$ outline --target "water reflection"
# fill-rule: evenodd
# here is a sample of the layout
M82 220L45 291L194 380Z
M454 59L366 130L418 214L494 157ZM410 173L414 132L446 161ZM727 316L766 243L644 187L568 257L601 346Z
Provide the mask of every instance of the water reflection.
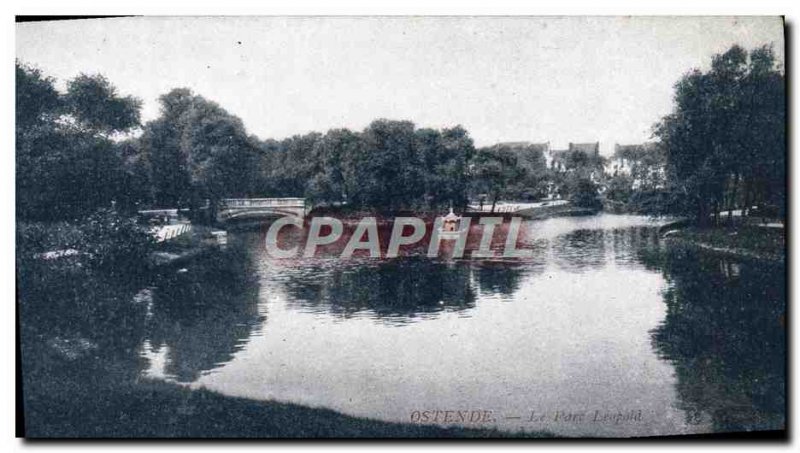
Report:
M315 310L326 310L347 317L367 310L378 317L400 318L405 317L413 318L421 314L449 310L464 310L474 306L476 296L471 281L470 267L464 263L445 263L439 261L413 257L375 263L369 262L363 264L329 268L318 266L305 266L291 270L293 277L285 286L290 305Z
M570 232L553 240L553 246L556 258L556 264L564 270L580 272L599 267L604 265L606 261L605 250L606 246L605 239L606 230L588 230L583 229Z
M365 315L388 321L402 322L443 311L466 311L475 307L479 291L483 297L494 295L502 297L510 297L517 291L524 275L534 272L536 268L508 262L483 262L430 260L422 257L411 257L381 262L367 261L331 266L316 264L282 267L278 263L278 272L289 274L290 278L282 279L282 288L286 293L288 306L318 312L328 312L345 317Z
M204 372L220 367L232 359L235 353L243 349L250 337L257 334L265 319L258 310L258 286L255 280L249 255L246 250L233 244L225 253L206 257L185 268L162 277L151 290L152 305L147 324L147 340L144 353L161 364L160 368L154 374L181 382L193 382Z
M481 292L485 295L495 295L500 296L504 299L509 299L513 294L519 290L523 277L529 274L540 273L542 270L541 266L536 266L529 263L521 264L516 264L512 262L497 262L483 261L474 264L475 274Z
M614 263L618 266L629 266L634 268L641 265L641 258L639 254L651 250L659 250L661 239L657 228L642 228L630 227L628 228L615 229L607 233L609 234L612 245Z
M503 414L518 415L532 411L643 410L640 424L565 424L552 421L534 426L502 419L496 425L507 430L545 430L564 435L629 436L782 428L785 417L785 331L782 322L785 309L783 266L742 262L685 250L660 241L656 223L644 218L604 215L578 219L554 219L530 224L526 240L537 252L532 260L432 260L414 255L392 260L314 258L277 260L269 258L258 234L242 234L232 238L248 253L245 260L201 264L153 288L153 306L145 348L151 363L148 373L202 385L229 395L280 400L325 407L353 415L403 422L412 410L431 408L491 408Z
M606 266L611 262L620 266L640 266L637 252L658 246L660 240L657 227L634 226L622 225L603 229L591 229L581 228L566 232L562 235L550 240L553 261L563 270L571 272L584 272Z
M734 260L674 247L644 258L662 271L670 284L663 297L668 310L664 321L652 332L653 344L659 355L674 365L678 381L676 387L680 397L680 407L685 411L688 423L712 422L715 431L733 431L781 429L785 422L785 379L786 339L784 322L785 310L785 270L782 265Z

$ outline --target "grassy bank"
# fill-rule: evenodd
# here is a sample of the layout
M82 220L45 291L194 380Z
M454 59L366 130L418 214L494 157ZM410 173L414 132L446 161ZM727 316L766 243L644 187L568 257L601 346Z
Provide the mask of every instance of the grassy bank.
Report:
M72 438L76 437L109 438L131 437L160 438L382 438L453 438L544 437L542 434L509 434L494 430L455 428L443 428L435 426L384 422L347 416L334 411L275 402L266 402L230 397L206 390L193 390L171 383L145 380L134 384L118 385L102 390L81 393L79 399L72 395L64 395L63 391L40 395L26 407L27 436L33 438Z
M713 252L752 259L761 259L773 261L785 261L785 251L786 243L785 232L783 228L768 228L751 225L739 225L732 227L723 227L701 228L693 226L667 232L667 239Z

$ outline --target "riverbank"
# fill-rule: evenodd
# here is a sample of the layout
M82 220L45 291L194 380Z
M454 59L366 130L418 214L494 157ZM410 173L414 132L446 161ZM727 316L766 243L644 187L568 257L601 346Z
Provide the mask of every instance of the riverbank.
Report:
M26 437L33 438L303 438L482 438L553 437L543 433L507 433L491 429L444 428L436 426L385 422L348 416L331 410L277 402L259 401L225 396L205 389L194 390L175 384L150 379L137 382L73 395L65 395L61 384L61 391L40 395L25 407L26 417Z
M750 225L740 225L732 227L701 228L693 226L688 226L667 231L663 234L667 240L702 249L710 252L751 259L785 262L786 252L786 243L785 232L783 228L767 228Z
M542 220L557 217L564 217L583 216L594 215L601 211L597 209L587 208L568 205L560 205L558 206L546 206L535 208L521 210L514 214L530 220Z
M516 216L531 220L541 220L554 217L564 217L594 215L601 211L597 209L579 207L568 204L561 204L548 206L540 206L518 210L514 212L464 211L462 215L468 217L509 217ZM370 216L380 219L392 219L398 217L418 217L432 222L435 218L446 213L442 211L412 211L408 210L388 211L381 211L359 210L340 207L328 207L324 208L315 208L307 217L324 216L332 216L341 220L346 224L354 224L359 222L362 218Z

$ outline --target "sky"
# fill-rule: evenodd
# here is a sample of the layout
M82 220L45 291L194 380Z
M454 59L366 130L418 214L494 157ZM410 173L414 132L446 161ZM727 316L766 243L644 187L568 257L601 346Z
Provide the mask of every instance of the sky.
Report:
M737 43L748 49L772 43L781 65L784 57L783 24L777 17L403 17L145 17L25 23L16 24L16 57L57 79L59 88L78 73L104 74L121 93L143 99L143 120L151 120L159 116L158 96L178 87L187 87L241 118L250 133L264 139L344 127L360 131L376 118L411 120L419 127L442 128L463 125L479 147L507 141L550 142L551 148L565 148L569 142L600 142L603 154L612 153L614 144L640 143L651 138L652 125L672 109L673 84L691 68L708 69L712 56Z

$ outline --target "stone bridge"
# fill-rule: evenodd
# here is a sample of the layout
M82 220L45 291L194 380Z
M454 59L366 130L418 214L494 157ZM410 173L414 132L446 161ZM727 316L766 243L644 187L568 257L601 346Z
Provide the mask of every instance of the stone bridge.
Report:
M221 222L225 222L233 220L252 220L283 217L287 216L304 217L310 208L306 202L305 198L242 198L238 199L222 199L217 214L217 220Z

